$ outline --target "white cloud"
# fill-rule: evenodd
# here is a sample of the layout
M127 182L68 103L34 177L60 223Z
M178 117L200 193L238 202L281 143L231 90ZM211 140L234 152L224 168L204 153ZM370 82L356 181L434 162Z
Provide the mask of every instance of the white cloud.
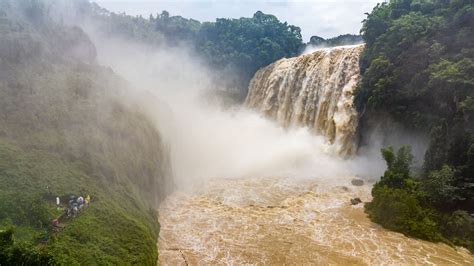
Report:
M147 17L151 13L155 14L165 10L169 11L171 15L180 15L184 17L196 19L202 21L213 21L217 18L229 18L250 17L258 10L275 15L282 21L286 21L290 24L298 26L302 29L303 39L307 42L312 35L317 35L326 38L348 33L357 34L361 27L361 22L365 17L364 12L370 12L377 2L381 2L381 0L344 0L274 0L270 1L264 0L256 0L252 1L244 0L177 0L173 1L167 0L92 0L104 7L115 12L125 12L131 15L142 15Z

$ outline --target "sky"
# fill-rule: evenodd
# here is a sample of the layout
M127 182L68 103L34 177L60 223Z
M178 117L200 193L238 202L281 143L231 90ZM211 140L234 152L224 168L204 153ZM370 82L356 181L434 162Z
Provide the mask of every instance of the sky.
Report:
M192 18L201 21L215 21L216 18L230 18L251 17L255 12L259 10L265 13L276 15L280 21L286 21L290 24L301 27L304 42L307 42L311 36L316 35L324 38L328 38L348 33L354 34L358 34L361 27L361 22L365 17L364 13L370 12L375 5L383 0L252 0L157 0L90 0L97 3L101 6L111 11L118 13L124 12L130 15L141 15L147 17L151 14L161 13L162 10L166 10L172 15L178 15L188 18Z

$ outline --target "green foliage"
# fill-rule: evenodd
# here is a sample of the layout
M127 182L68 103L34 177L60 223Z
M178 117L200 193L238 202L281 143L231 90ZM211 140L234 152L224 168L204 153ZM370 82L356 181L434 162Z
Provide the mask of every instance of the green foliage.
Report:
M441 240L441 237L434 210L425 207L420 200L424 194L420 189L420 183L412 178L410 174L410 167L413 157L409 146L401 146L396 153L392 147L381 150L382 155L386 162L388 167L380 181L375 184L372 190L373 201L365 205L366 209L369 214L371 219L387 228L408 234L409 235L433 241Z
M0 201L0 228L5 227L16 226L19 230L25 227L34 229L16 233L20 237L18 242L9 249L11 256L19 252L27 254L53 254L54 260L64 264L93 264L99 262L103 264L118 264L126 262L133 264L153 264L156 260L156 250L155 245L157 233L156 218L151 215L143 204L130 197L132 192L123 189L121 184L109 184L106 189L99 180L85 173L82 166L63 160L56 156L39 151L27 152L5 143L0 143L0 153L2 160L8 162L0 168L0 182L5 185L0 188L0 197L5 200ZM48 202L44 197L40 198L29 195L67 195L71 193L78 195L81 191L90 193L94 200L90 207L81 215L66 225L65 229L55 236L49 229L50 220L61 214L55 211L55 202ZM40 250L35 247L38 241L44 241L44 230L48 231L49 238L47 246ZM20 194L13 197L12 193L19 193Z
M446 165L439 171L434 171L425 179L415 179L410 173L410 167L413 157L408 146L402 146L396 153L392 147L380 150L387 164L387 169L379 182L375 184L372 190L373 200L365 205L366 210L372 220L387 228L412 236L432 241L442 241L465 246L473 251L474 236L473 232L474 220L466 211L456 210L455 202L460 201L459 188L455 186L455 173L452 168Z
M391 187L395 187L399 188L403 187L405 180L410 178L410 167L412 163L413 159L413 155L411 153L411 148L408 146L401 146L395 155L393 148L391 147L381 150L382 155L387 164L387 169L384 174L380 182L382 184L386 184Z
M369 120L388 115L396 122L408 129L417 131L430 136L429 146L425 155L423 169L419 180L412 179L408 171L393 170L390 164L379 185L387 186L386 191L374 186L378 198L384 198L407 192L411 193L421 207L436 214L433 219L439 226L439 232L452 241L466 246L470 245L468 240L457 242L458 237L451 235L444 229L448 219L455 213L465 212L474 213L474 170L472 158L474 139L473 101L474 93L474 3L470 1L441 1L394 0L376 6L364 22L361 32L367 46L361 60L361 71L363 76L358 88L355 99L358 110L364 114L360 125L369 125ZM394 161L396 157L391 150L384 150L383 155L387 161ZM406 180L417 183L415 190L406 188ZM401 231L409 233L408 227L396 227ZM374 207L371 211L376 212L378 207ZM398 189L405 192L392 191Z
M186 19L179 16L171 16L168 12L164 11L150 22L155 25L155 30L164 36L168 44L175 45L180 42L185 42L194 47L197 53L204 58L209 65L218 72L224 70L229 70L238 76L233 84L226 85L240 88L242 95L246 94L248 84L253 75L258 69L271 63L283 57L289 57L296 56L303 46L300 28L281 22L273 15L265 14L260 11L256 12L251 18L229 19L220 18L213 22L201 23L192 19Z
M0 246L0 265L42 265L58 263L65 265L90 264L128 264L155 265L157 257L156 240L159 228L155 213L150 210L165 194L171 183L167 154L162 145L161 138L153 123L132 104L124 103L121 95L127 84L109 70L94 64L95 49L85 33L79 29L59 25L46 15L47 8L42 9L43 15L41 24L33 23L27 9L29 1L9 1L10 5L0 21L0 78L0 175ZM67 198L70 194L79 195L91 194L93 203L76 218L64 223L64 228L58 233L52 233L50 221L63 213L55 208L55 197Z
M472 76L474 32L471 26L474 11L472 1L459 1L456 5L443 1L434 1L429 4L412 1L391 1L377 5L364 22L362 33L367 46L361 62L363 77L356 99L359 110L366 108L367 117L376 112L385 112L391 114L396 121L410 127L427 130L444 121L450 126L454 123L466 122L467 114L462 112L460 103L466 100L466 107L474 94Z
M199 53L216 69L229 68L235 68L239 75L241 82L240 86L245 90L248 83L253 75L258 69L271 63L283 57L289 57L296 56L303 46L300 28L280 22L275 16L257 11L252 18L228 19L217 19L215 23L203 23L197 35L196 48Z
M370 215L371 219L387 228L413 236L433 241L441 240L441 236L432 210L425 208L421 205L416 193L403 189L392 188L386 185L380 184L375 185L372 191L373 201L366 205L366 209Z
M0 221L4 219L9 219L15 224L29 226L37 228L42 228L48 225L52 214L50 212L43 200L39 195L29 195L23 192L10 191L10 193L6 192L0 196L0 200L2 203L0 206Z
M312 36L308 45L330 47L348 45L359 44L363 42L362 36L358 35L349 34L345 34L343 35L339 35L339 36L327 39L317 36Z
M284 57L296 56L304 47L300 28L278 20L275 16L258 11L252 17L235 19L219 18L214 22L202 22L192 19L187 19L180 16L171 16L166 10L156 16L150 15L150 19L146 19L109 12L92 3L88 3L84 0L75 0L75 5L83 11L77 16L81 19L92 17L98 22L100 30L115 37L120 36L155 45L163 45L176 46L184 43L195 50L214 71L226 75L232 75L236 77L224 86L232 88L238 88L241 92L241 96L245 97L248 84L253 75L258 69ZM343 42L342 38L337 40Z
M449 217L445 218L445 222L443 226L443 231L455 244L465 246L471 250L474 250L474 240L472 236L474 235L474 217L470 216L466 211L458 210L453 212Z
M447 131L447 127L446 123L440 123L440 125L433 127L431 131L430 142L428 149L425 154L425 160L424 167L425 173L435 170L439 169L446 163L447 159L447 150L448 144Z
M27 243L19 243L15 241L13 228L9 228L5 230L0 230L0 260L3 264L1 265L56 265L58 264L52 256L46 252L35 246Z
M179 42L194 42L198 37L199 32L202 24L198 21L193 19L186 19L180 16L172 16L166 11L162 11L161 15L157 15L156 19L149 20L153 25L154 23L155 30L164 35L168 44L175 44Z
M458 194L457 196L457 187L453 186L454 180L454 172L452 168L446 165L439 171L433 171L427 179L423 183L423 190L427 192L427 198L430 205L435 206L439 208L443 208L443 206L448 206L453 203L460 199Z

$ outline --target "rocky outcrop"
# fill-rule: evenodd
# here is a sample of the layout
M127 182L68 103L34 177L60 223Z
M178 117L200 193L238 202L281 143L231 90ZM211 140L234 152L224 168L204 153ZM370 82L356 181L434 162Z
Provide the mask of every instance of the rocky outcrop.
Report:
M350 201L352 205L357 205L363 202L362 201L360 198L357 197L350 200Z
M362 186L364 185L364 181L361 179L352 179L351 182L352 185L357 186Z

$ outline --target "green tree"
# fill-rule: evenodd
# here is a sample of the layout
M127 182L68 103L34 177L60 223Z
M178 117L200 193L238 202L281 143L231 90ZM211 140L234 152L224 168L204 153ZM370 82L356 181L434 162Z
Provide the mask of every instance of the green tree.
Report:
M440 171L433 171L429 176L423 183L423 190L426 191L427 199L430 205L440 208L444 208L459 200L459 196L456 194L457 188L453 186L454 176L454 172L452 168L445 164Z
M387 164L387 169L381 179L380 183L386 185L390 187L395 187L400 188L405 185L405 180L411 178L410 173L410 167L413 161L413 156L411 153L411 147L407 146L403 146L398 149L396 155L392 146L381 150L382 156Z
M289 57L297 55L303 46L300 28L280 22L275 16L258 11L252 18L228 19L217 19L215 23L203 23L198 34L197 43L197 50L211 65L217 69L231 68L236 70L239 76L240 84L235 84L242 89L245 96L248 83L253 75L258 69L271 63L283 57Z
M395 123L429 136L429 145L424 158L423 171L420 177L411 177L406 163L396 164L397 157L392 149L384 149L383 154L388 166L387 171L373 189L373 202L367 205L367 209L373 220L385 226L411 235L433 240L441 239L473 249L474 234L462 236L456 226L468 233L472 221L468 214L474 212L474 100L474 27L474 2L465 0L449 1L393 0L376 6L364 22L361 32L367 46L361 60L362 79L356 92L355 101L357 108L363 115L360 125L367 125L380 117L393 119ZM361 128L367 132L371 128ZM406 214L412 212L413 218Z
M372 190L373 201L366 204L366 210L369 214L370 218L388 228L394 230L424 239L436 241L442 239L436 219L435 211L423 205L423 191L421 191L419 181L413 179L410 173L410 169L413 159L410 146L401 146L396 153L392 147L389 147L381 150L382 156L387 164L387 169L379 182L375 184Z

